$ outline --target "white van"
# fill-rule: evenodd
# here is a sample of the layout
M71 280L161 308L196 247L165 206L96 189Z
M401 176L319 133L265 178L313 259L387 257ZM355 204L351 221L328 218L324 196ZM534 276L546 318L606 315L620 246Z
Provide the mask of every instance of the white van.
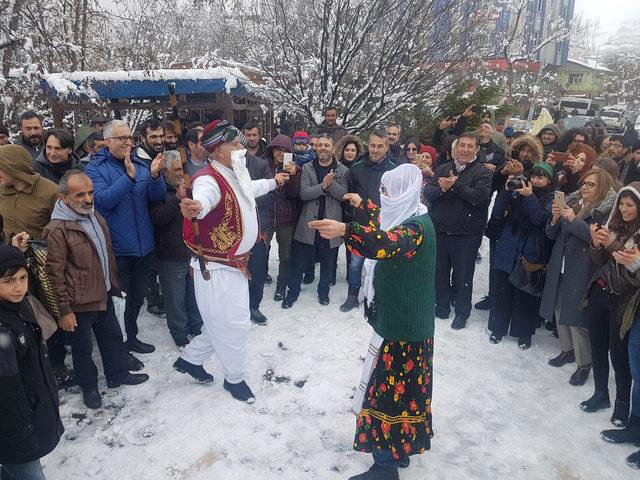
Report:
M620 133L624 131L626 122L626 118L625 111L621 109L604 107L600 112L600 117L604 122L608 130Z
M600 110L600 106L594 99L578 97L562 97L558 105L558 109L565 114L595 116L596 112Z

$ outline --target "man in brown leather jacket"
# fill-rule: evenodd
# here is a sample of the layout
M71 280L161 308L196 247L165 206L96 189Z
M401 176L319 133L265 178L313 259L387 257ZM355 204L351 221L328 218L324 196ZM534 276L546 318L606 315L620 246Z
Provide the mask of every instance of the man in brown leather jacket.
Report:
M80 170L70 170L64 174L60 182L60 197L55 206L51 221L43 230L43 239L48 243L47 271L57 293L61 317L58 322L61 329L69 332L72 348L75 381L82 388L85 405L89 408L101 408L101 398L97 388L97 370L92 358L92 343L91 330L95 334L102 358L108 388L114 388L123 384L134 385L146 381L149 377L145 374L132 374L128 372L122 333L116 317L111 295L120 295L117 282L116 263L113 253L110 234L105 220L94 210L92 180Z

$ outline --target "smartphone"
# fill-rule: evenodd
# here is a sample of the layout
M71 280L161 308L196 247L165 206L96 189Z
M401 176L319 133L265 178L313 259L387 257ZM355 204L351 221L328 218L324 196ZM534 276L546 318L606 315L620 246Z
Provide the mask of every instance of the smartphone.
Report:
M565 161L569 160L570 155L569 153L561 152L557 152L553 151L553 156L556 162L560 163L564 163Z
M293 162L293 154L291 153L287 153L287 151L284 155L283 166L286 167Z
M566 208L565 197L565 193L561 191L556 191L554 201L558 207L562 210L562 209Z
M511 155L511 159L513 160L520 161L520 151L518 150L513 150Z

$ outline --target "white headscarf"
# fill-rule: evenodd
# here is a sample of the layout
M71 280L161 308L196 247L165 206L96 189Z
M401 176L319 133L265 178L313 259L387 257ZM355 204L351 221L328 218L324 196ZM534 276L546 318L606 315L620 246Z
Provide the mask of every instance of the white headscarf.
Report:
M380 230L387 231L401 224L409 218L427 213L427 207L421 203L420 198L423 177L420 169L412 164L403 164L383 174L381 181L381 191ZM375 268L377 260L368 259L363 263L366 276L364 282L364 294L369 305L373 302L375 291L373 282Z

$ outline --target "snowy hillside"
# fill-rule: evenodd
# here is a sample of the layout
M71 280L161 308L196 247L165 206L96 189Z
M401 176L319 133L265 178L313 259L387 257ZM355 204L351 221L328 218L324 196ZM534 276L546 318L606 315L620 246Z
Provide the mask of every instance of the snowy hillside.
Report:
M164 321L145 312L141 322L141 339L156 344L157 352L141 357L152 379L142 386L107 389L102 374L99 379L105 406L101 411L86 411L80 394L63 393L61 410L66 432L58 448L43 460L47 479L138 480L343 480L368 468L371 456L352 451L355 417L349 412L351 395L361 373L361 360L371 333L360 313L343 314L338 308L347 294L344 279L344 252L340 254L339 284L332 289L330 306L318 305L314 285L306 286L300 299L292 309L284 311L272 299L275 286L267 286L262 311L270 318L268 327L252 326L250 345L250 385L258 398L253 406L234 401L222 387L221 366L214 357L205 367L217 378L213 385L202 386L170 368L177 355ZM435 435L430 453L412 457L411 466L400 474L403 480L512 479L570 480L629 479L638 475L623 462L635 447L608 445L598 437L600 430L613 427L609 422L610 410L593 414L581 413L577 403L592 396L592 379L582 388L567 384L574 366L553 369L545 362L558 353L557 341L547 330L539 330L529 351L520 351L512 338L492 346L485 331L488 312L474 311L465 330L454 332L446 321L436 320L433 413ZM474 302L486 291L488 254L485 240L482 263L477 269ZM275 277L277 262L272 259L270 271Z

